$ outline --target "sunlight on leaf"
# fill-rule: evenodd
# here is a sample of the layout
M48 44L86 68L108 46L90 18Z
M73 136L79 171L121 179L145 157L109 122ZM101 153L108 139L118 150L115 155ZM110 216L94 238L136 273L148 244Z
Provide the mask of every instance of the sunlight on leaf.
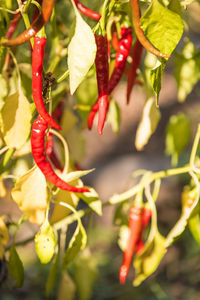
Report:
M47 199L48 201L47 192L47 187L46 180L43 174L38 167L34 167L25 174L18 179L15 186L12 190L12 196L14 200L18 205L20 209L28 218L30 222L34 223L39 225L43 223L45 218L45 212L48 206Z
M81 193L80 196L81 199L86 203L87 203L90 208L96 213L100 216L102 215L102 204L97 193L93 188L89 187L90 192Z
M90 27L82 18L74 4L73 5L74 9L76 18L76 22L75 33L69 45L68 50L68 63L69 71L70 89L70 93L73 94L88 72L90 68L93 64L95 59L96 51L96 45L94 35Z
M183 22L180 16L174 12L166 8L157 0L153 0L151 5L149 7L145 12L141 19L141 26L144 31L145 35L154 46L162 52L166 54L170 55L177 45L183 33L183 26L184 28Z
M31 127L31 123L32 115L29 102L22 92L21 90L13 94L7 98L1 112L1 128L2 134L7 145L12 148L20 149L25 143L30 133Z

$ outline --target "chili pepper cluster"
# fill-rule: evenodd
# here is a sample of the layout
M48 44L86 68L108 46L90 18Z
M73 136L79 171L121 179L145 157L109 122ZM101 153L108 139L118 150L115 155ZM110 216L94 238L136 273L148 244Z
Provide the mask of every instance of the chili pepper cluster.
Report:
M155 48L150 43L146 38L143 31L140 27L140 10L138 0L131 0L130 5L132 12L132 23L136 35L136 39L131 53L132 41L132 28L130 23L125 22L125 26L121 21L121 27L120 36L114 44L116 51L114 68L109 79L109 72L110 46L107 35L106 21L105 28L102 28L101 20L102 16L83 5L79 0L72 1L80 11L80 12L96 21L99 21L96 31L94 35L97 49L95 61L98 92L98 98L92 107L88 117L88 128L92 129L94 118L98 111L98 124L97 128L100 135L102 134L106 118L110 100L109 96L117 85L124 73L128 56L131 54L132 60L128 73L127 92L127 104L129 102L131 91L136 79L136 71L139 66L142 54L143 47L152 53L158 56L168 58L169 56L160 52ZM56 158L52 149L54 149L48 145L52 144L52 136L48 132L48 126L61 130L60 126L46 110L43 100L42 85L43 61L46 42L46 37L38 33L48 21L54 8L55 0L39 0L38 3L41 4L41 12L40 15L37 8L34 13L32 23L29 28L14 39L11 38L19 21L21 14L17 13L13 18L5 39L1 40L1 45L8 46L15 46L27 42L34 36L34 44L32 54L32 85L33 99L37 109L39 116L33 125L32 129L31 138L32 154L36 163L47 179L57 187L70 191L82 193L89 189L72 187L57 176L48 160L48 156L61 171L62 168ZM45 136L48 135L46 146L45 145ZM116 38L116 32L114 31L112 33Z

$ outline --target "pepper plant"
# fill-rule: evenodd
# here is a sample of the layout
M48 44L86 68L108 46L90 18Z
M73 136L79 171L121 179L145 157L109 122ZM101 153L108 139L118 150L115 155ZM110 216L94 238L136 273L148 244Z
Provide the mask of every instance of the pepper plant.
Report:
M102 216L102 207L114 206L118 217L119 233L119 246L124 253L124 257L119 273L119 282L124 285L132 262L135 274L127 278L133 281L133 286L138 286L155 272L170 246L178 240L188 228L198 244L200 244L200 221L199 206L200 190L199 175L200 171L199 158L200 125L196 122L194 126L196 132L190 145L190 154L186 165L178 165L180 156L191 141L191 122L185 113L169 116L169 122L166 129L166 154L171 156L172 168L155 172L148 170L138 170L135 174L139 182L122 193L113 195L104 203L93 187L85 185L81 178L94 170L83 170L80 166L84 158L82 154L84 146L82 131L91 130L100 135L104 134L105 124L110 124L115 134L120 131L120 104L113 99L113 90L123 82L126 86L125 93L126 105L133 101L131 97L134 85L139 85L146 98L141 119L136 132L135 145L137 151L142 151L156 130L161 118L159 103L159 97L162 86L162 79L167 66L174 66L174 76L177 82L177 97L179 102L184 102L193 90L200 77L200 50L190 39L190 25L188 21L191 5L195 4L199 7L199 1L191 0L129 0L82 1L68 0L16 0L0 1L0 179L0 195L3 199L10 191L12 202L17 204L20 211L20 217L7 213L0 212L0 260L2 268L8 269L9 276L5 273L0 278L2 285L12 278L17 288L22 287L24 282L24 258L18 254L18 246L34 241L36 253L41 264L50 264L49 275L46 286L46 296L50 295L58 280L60 294L66 285L70 285L70 299L74 299L76 287L72 284L70 274L71 266L79 260L81 253L88 253L87 238L87 231L83 223L84 216L93 213ZM182 192L181 215L177 222L165 236L161 234L157 220L157 208L156 203L163 180L168 177L187 174L187 182ZM37 225L34 233L24 239L20 237L21 228L28 222ZM89 299L92 292L88 292L87 296L79 295L80 299ZM12 188L7 187L6 182L12 182ZM79 206L81 200L85 202L83 208ZM84 94L84 87L88 88L88 93ZM73 223L75 227L67 227Z

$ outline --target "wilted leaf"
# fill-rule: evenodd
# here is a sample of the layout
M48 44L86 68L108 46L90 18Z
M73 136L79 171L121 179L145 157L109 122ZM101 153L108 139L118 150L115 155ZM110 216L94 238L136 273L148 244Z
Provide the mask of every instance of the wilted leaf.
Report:
M48 206L47 199L48 201L47 193L47 189L46 180L43 174L37 166L33 168L17 180L15 186L12 190L12 196L14 200L18 205L21 210L29 219L29 221L35 223L39 225L43 223L45 218L45 212Z
M84 251L82 251L75 261L73 267L73 278L76 284L77 290L78 295L80 300L87 300L91 299L94 284L98 274L97 263L97 261L94 256L91 255L91 253L87 247Z
M153 0L152 3L141 18L141 26L144 31L145 35L152 44L163 53L170 55L177 45L183 33L183 26L184 28L183 22L180 16L174 12L166 8L157 0Z
M35 239L35 243L36 251L41 263L44 264L48 263L52 258L54 254L55 250L55 247L57 243L57 237L54 231L52 226L49 223L47 219L45 221L40 228L39 232L36 234Z
M177 164L179 155L183 152L184 148L188 145L190 138L191 130L189 121L186 115L182 113L177 114L173 116L172 115L167 126L166 133L166 147L165 151L167 155L171 155L172 157L172 164L175 165Z
M14 245L12 245L12 246L10 249L10 254L8 262L8 266L9 272L12 278L16 280L16 287L19 288L23 285L24 279L24 268L19 256L18 253L17 253Z
M143 111L142 117L138 126L136 134L135 145L137 150L142 150L145 145L147 144L149 139L156 129L161 116L159 110L156 106L156 104L154 98L149 98L145 104Z
M12 148L20 149L25 143L30 133L32 116L29 102L24 95L21 90L13 94L6 99L5 104L2 109L1 116L1 128L2 134L7 145Z
M83 20L78 11L74 3L73 4L76 18L76 22L75 33L69 45L68 50L68 61L70 85L70 93L73 94L86 75L90 68L93 64L95 59L96 51L96 45L94 35L91 29L87 23Z
M119 132L120 124L120 110L118 105L116 101L112 100L111 99L109 106L109 108L108 119L111 125L112 129L114 133L118 133Z
M94 189L90 187L90 189L89 187L90 192L81 193L80 196L80 197L83 201L87 203L90 208L99 215L101 216L102 214L102 204L97 193Z
M61 280L59 286L58 290L58 294L57 299L60 300L66 299L66 294L67 296L67 300L73 300L75 296L76 288L76 287L72 279L66 271L63 271Z

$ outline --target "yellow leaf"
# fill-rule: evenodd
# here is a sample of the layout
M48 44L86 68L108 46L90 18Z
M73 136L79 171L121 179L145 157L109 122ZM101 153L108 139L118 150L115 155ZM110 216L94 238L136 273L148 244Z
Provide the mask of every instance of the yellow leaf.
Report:
M141 151L146 144L147 144L149 139L156 129L158 123L160 119L160 112L156 105L154 98L149 98L145 104L143 111L142 117L138 126L136 134L135 145L137 150Z
M7 243L9 238L8 234L8 230L4 221L3 220L1 216L0 219L0 258L1 260L4 254L4 250L5 251L4 247Z
M7 145L12 148L20 149L25 143L30 133L32 116L29 102L22 92L21 90L9 96L6 100L1 113L1 128L2 134Z
M45 177L38 167L34 167L25 174L16 182L15 186L12 190L12 196L14 200L18 205L22 212L28 217L30 222L34 223L39 225L43 223L45 218L45 212L48 206L47 199L48 199L47 192L47 188L46 181Z
M41 263L44 264L48 263L52 258L54 254L55 250L55 247L57 243L57 238L56 234L53 229L53 228L49 223L47 219L45 221L40 228L39 232L36 234L35 239L35 243L36 251Z

